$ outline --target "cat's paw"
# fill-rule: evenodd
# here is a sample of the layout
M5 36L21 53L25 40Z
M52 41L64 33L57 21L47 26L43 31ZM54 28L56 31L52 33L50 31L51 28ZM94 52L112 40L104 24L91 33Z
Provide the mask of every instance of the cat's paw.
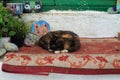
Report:
M61 51L54 51L55 54L57 54L61 53Z
M68 50L62 50L61 53L68 53Z
M49 49L50 52L54 51L50 49Z

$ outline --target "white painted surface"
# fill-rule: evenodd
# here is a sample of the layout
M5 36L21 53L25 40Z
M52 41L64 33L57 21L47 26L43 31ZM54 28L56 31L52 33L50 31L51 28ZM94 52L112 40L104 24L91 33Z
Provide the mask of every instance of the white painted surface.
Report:
M109 14L106 12L90 11L58 11L52 10L48 12L46 12L35 14L24 14L22 18L24 19L22 20L29 21L37 21L43 19L41 20L46 20L51 26L51 30L70 30L75 32L81 37L112 37L117 36L117 33L120 32L120 14Z
M23 19L27 21L37 21L41 19L48 21L51 26L52 30L71 30L75 32L81 37L110 37L117 36L117 32L119 32L120 30L120 14L109 14L104 12L88 11L77 12L69 11L65 12L67 11L60 12L62 11L49 11L49 12L34 14L24 14ZM52 73L48 76L34 75L16 74L2 72L1 70L0 71L0 80L120 80L120 75L111 75L113 74L107 75L76 75L58 74L54 74ZM1 67L2 63L0 61L0 69L1 69Z

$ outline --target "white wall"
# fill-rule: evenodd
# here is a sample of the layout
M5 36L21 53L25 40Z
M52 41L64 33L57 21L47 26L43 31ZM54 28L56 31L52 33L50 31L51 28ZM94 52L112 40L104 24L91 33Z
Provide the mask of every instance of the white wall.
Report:
M53 11L38 13L24 14L22 18L24 19L22 20L29 21L37 21L42 19L48 21L51 26L51 30L69 30L73 31L79 35L81 37L96 37L94 38L99 37L112 37L117 36L117 32L120 32L120 14L109 14L106 12L89 11L59 11L51 10Z

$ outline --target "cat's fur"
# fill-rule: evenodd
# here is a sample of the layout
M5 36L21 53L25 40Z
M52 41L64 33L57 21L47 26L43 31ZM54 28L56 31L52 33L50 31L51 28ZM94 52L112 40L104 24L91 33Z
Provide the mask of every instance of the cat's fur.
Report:
M57 53L68 52L72 52L80 49L81 45L80 43L80 39L78 35L71 31L51 31L53 32L48 32L46 35L42 36L39 40L39 46L52 52Z

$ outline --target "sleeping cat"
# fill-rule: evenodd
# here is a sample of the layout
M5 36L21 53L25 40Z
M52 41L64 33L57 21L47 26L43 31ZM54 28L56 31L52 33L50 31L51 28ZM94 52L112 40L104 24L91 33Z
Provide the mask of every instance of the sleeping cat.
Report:
M80 45L80 40L78 35L71 31L52 31L50 32L49 32L45 35L40 38L39 41L39 46L50 51L50 52L59 53L68 52L72 52L80 49L81 43Z

